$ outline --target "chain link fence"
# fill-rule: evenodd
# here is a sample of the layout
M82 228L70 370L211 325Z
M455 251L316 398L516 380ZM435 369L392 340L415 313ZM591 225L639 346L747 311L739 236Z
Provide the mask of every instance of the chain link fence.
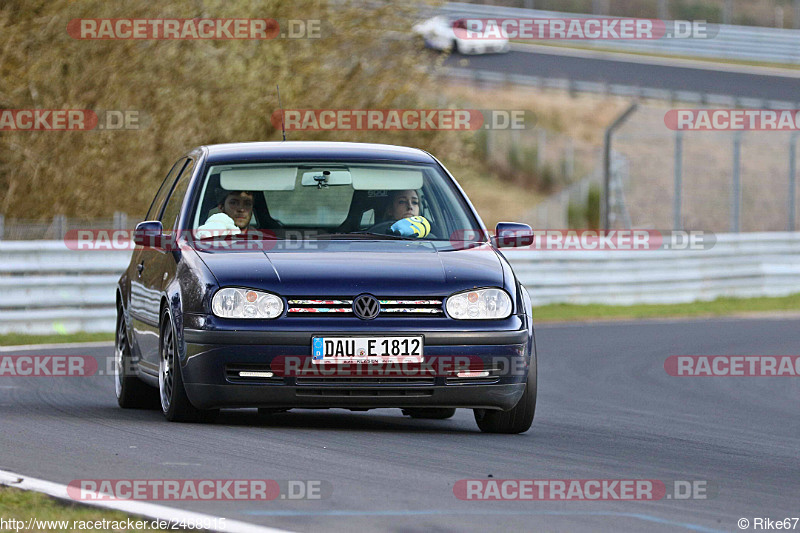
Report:
M721 232L794 230L797 193L793 184L796 173L796 161L792 148L797 146L797 134L793 132L773 131L732 132L728 131L672 131L664 125L665 107L660 106L642 106L620 129L613 141L613 148L629 161L629 178L622 188L632 224L637 227L697 229Z
M796 185L797 165L796 153L800 136L797 132L775 131L689 131L679 132L667 129L664 118L669 106L641 105L617 131L612 140L610 213L611 227L700 230L718 232L796 231L798 193ZM584 177L535 206L525 217L525 221L539 228L594 227L590 221L586 227L576 223L575 210L592 211L599 202L603 179L602 164L598 158L595 168Z

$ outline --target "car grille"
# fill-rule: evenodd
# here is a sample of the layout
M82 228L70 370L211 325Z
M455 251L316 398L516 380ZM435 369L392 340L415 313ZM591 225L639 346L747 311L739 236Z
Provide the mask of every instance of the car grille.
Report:
M297 377L296 382L298 386L340 385L351 386L377 385L394 386L400 385L431 386L435 384L435 377Z
M378 298L381 308L378 318L395 316L412 317L444 317L441 299L419 298ZM331 316L355 316L352 309L353 299L312 299L288 298L287 316L312 316L316 317Z
M371 397L429 397L434 395L433 390L424 388L416 389L389 389L355 388L344 389L334 388L310 388L308 389L297 389L296 394L298 397L307 396L348 397L346 398Z

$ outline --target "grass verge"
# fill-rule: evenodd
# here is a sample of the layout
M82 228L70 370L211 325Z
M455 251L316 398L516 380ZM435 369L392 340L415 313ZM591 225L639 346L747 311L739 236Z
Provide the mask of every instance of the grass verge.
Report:
M65 334L35 335L21 334L6 334L0 335L0 346L26 345L29 344L48 344L86 342L114 341L114 333L93 333L77 332L79 333Z
M784 297L737 298L720 298L712 301L681 304L640 304L629 306L618 306L595 304L584 305L568 304L553 304L534 307L534 318L536 322L618 319L665 318L713 316L724 316L744 314L790 311L800 311L800 293Z
M85 532L87 527L80 528L82 522L95 522L105 520L108 526L125 526L117 528L90 528L94 531L113 531L117 532L136 531L136 529L127 527L128 518L134 522L141 521L151 524L152 520L133 516L122 512L103 509L57 499L40 493L7 487L0 487L0 517L4 522L2 531L30 532L47 531L72 532ZM35 516L39 524L33 523L30 529L28 521ZM11 519L23 522L23 524L9 525ZM151 529L149 527L138 531L164 531L161 529ZM41 521L57 521L62 523L41 524Z

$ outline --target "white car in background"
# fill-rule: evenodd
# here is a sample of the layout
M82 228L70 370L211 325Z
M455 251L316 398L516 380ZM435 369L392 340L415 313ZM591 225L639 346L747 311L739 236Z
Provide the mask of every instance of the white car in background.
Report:
M427 47L442 51L450 51L467 54L504 53L509 51L509 42L507 38L483 38L479 36L472 38L464 38L456 34L453 25L460 19L443 16L436 16L413 26L412 31L423 38Z

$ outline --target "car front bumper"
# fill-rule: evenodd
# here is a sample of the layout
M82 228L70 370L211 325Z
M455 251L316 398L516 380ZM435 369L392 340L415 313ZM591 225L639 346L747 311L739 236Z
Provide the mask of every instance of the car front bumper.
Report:
M275 362L287 357L310 358L311 340L313 336L342 335L398 336L409 332L383 331L234 331L183 329L186 351L182 366L182 375L187 394L193 405L203 409L249 407L280 408L347 408L438 407L479 408L509 410L517 403L523 394L531 355L531 341L528 329L505 331L419 331L424 338L425 360L468 358L471 370L477 363L491 375L472 378L458 378L454 373L443 371L423 375L412 372L360 375L275 375L270 378L238 378L238 370L271 371Z

